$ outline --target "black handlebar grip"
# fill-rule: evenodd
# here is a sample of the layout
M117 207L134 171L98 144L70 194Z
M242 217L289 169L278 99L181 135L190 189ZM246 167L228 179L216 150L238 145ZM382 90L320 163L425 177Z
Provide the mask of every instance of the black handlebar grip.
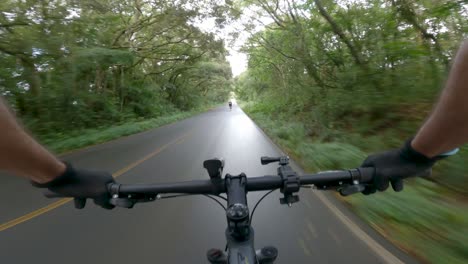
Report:
M280 161L280 157L274 157L262 156L261 159L261 164L264 165L274 162L276 162Z
M375 174L375 167L360 167L362 168L358 168L358 170L360 173L360 181L358 182L364 183L368 183L373 182Z

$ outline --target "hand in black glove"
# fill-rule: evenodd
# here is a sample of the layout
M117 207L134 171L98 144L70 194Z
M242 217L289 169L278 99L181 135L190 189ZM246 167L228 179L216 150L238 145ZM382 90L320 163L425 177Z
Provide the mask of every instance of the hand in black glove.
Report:
M362 194L371 194L376 192L376 190L383 191L387 189L390 182L394 191L398 192L403 189L403 179L414 176L421 176L427 173L430 173L432 167L439 158L429 158L418 152L411 147L411 140L408 140L402 148L388 151L382 153L371 155L364 161L361 167L375 167L375 174L373 183L367 185Z
M87 198L93 199L94 203L106 209L111 209L115 207L109 203L110 197L107 188L107 184L115 182L111 174L104 172L83 170L73 168L70 164L66 163L66 169L64 173L48 183L40 184L32 181L33 185L40 188L47 188L52 192L67 197L72 197L76 199L80 199L83 203L81 207L84 207L84 201Z

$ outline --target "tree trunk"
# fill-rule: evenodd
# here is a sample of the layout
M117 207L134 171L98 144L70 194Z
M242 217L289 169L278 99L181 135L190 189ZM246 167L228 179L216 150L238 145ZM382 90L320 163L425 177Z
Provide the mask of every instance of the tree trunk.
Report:
M392 3L395 4L396 10L401 16L403 20L404 20L413 26L414 29L418 31L421 36L426 42L430 52L432 53L430 48L432 44L439 58L445 66L446 71L448 71L450 66L448 58L444 54L440 43L434 34L428 32L428 31L424 24L418 22L416 13L410 4L404 0L393 0Z
M33 100L30 101L28 107L25 107L25 109L29 109L33 117L38 118L40 115L40 94L41 80L38 72L33 62L28 58L23 55L18 55L19 62L20 62L24 69L23 75L29 86L29 91L27 92L31 94Z
M119 84L120 90L119 88L120 100L120 112L122 112L124 107L125 98L124 83L124 69L122 65L119 65L118 70L120 70L119 77Z
M348 48L350 52L356 63L357 64L362 67L367 71L368 71L366 63L355 46L352 43L345 33L341 28L333 19L328 13L325 9L320 1L321 0L314 0L315 3L320 13L330 25L331 26L333 31L341 40Z
M357 48L346 35L342 29L333 19L328 13L323 6L320 0L314 0L315 3L320 13L331 26L332 30L347 47L349 50L351 55L358 66L367 77L371 78L371 82L376 89L380 91L380 85L378 81L374 79L371 75L371 71L368 65L366 60L363 59L360 53Z

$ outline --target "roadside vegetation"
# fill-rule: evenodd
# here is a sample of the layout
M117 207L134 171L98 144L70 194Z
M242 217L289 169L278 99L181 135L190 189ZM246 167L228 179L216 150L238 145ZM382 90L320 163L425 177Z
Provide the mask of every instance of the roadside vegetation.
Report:
M0 71L0 95L7 100L12 109L30 131L45 144L59 152L129 134L184 118L214 103L227 100L231 89L232 72L226 58L227 53L224 43L212 33L201 30L196 24L206 18L216 20L215 26L220 27L231 20L222 18L235 16L229 5L207 1L115 1L109 0L87 1L25 1L7 0L0 3L0 60L2 64Z
M343 201L349 204L354 211L380 233L405 251L415 256L424 263L466 263L468 256L468 249L466 245L468 241L468 205L465 195L445 187L435 182L423 179L412 179L406 181L405 190L399 193L389 191L369 196L358 194L348 197L338 197ZM370 148L381 150L387 148L384 137L376 137L368 141L360 138L356 135L347 135L331 141L321 141L307 135L302 122L293 121L289 118L277 119L272 117L276 115L257 111L258 103L240 103L243 109L266 133L307 171L314 172L325 170L352 168L359 166L365 158L368 152L369 144L376 144ZM444 172L446 167L451 164L441 164L436 167L436 174L448 175ZM468 151L466 147L462 151Z
M250 6L274 22L252 35L244 48L249 57L248 70L236 79L236 94L245 112L291 155L301 162L308 171L358 167L368 154L401 146L406 139L413 136L430 111L442 87L455 52L468 32L468 7L466 1L414 1L410 0L334 1L249 1ZM427 263L468 263L468 191L468 149L464 146L459 154L439 163L429 179L410 179L401 194L390 191L369 196L357 195L343 199L359 215L376 229L403 249Z
M105 142L111 140L145 131L151 129L156 128L185 119L210 109L209 104L206 106L200 107L187 111L177 111L153 118L138 120L128 120L120 124L115 124L111 126L107 126L85 129L74 131L53 133L42 135L39 139L43 144L47 145L49 149L56 153L62 153L78 149L84 147ZM211 106L214 107L218 105L214 104Z

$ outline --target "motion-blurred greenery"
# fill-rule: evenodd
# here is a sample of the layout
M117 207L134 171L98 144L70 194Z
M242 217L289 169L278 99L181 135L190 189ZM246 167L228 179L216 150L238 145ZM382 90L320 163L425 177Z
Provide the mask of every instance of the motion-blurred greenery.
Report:
M207 110L211 107L217 106L214 104L209 104L204 106L195 108L189 111L177 111L155 118L140 120L127 120L123 123L113 125L87 129L76 130L68 132L62 132L46 134L41 134L38 139L56 153L61 153L104 142L121 137L145 131L150 129L155 128L187 118Z
M450 63L468 31L467 1L423 1L401 0L337 1L312 0L281 6L283 2L250 0L249 5L257 8L261 14L275 21L251 36L243 50L249 54L248 70L236 78L235 89L238 100L243 102L243 109L274 139L291 155L298 159L308 171L346 168L359 166L367 154L401 146L404 141L415 134L435 103L450 67ZM467 212L468 180L468 149L464 146L459 154L441 162L436 167L430 180L411 180L403 193L384 192L367 197L358 195L345 199L355 211L390 239L422 260L433 263L468 263L468 216Z
M437 263L466 263L468 256L468 206L466 194L451 187L450 181L461 189L460 181L456 178L442 181L442 184L424 179L413 179L407 181L403 192L397 193L389 191L369 196L365 196L360 194L341 199L351 205L354 211L386 237L394 242L404 250L416 256L424 262ZM266 115L265 110L267 102L257 102L241 103L243 110L275 141L290 155L296 159L307 171L314 172L324 170L340 169L357 167L365 158L368 152L386 149L392 145L388 143L387 138L396 135L389 131L369 137L364 137L360 134L354 133L342 133L334 132L333 136L327 135L326 141L316 136L312 137L308 134L302 121L298 121L292 116L284 116L278 120L275 110ZM434 173L436 178L449 177L451 170L459 171L466 171L466 146L456 159L443 161L435 167Z
M229 4L183 0L178 2L121 0L75 1L64 0L36 1L5 0L0 2L0 59L2 63L0 70L0 93L32 133L56 150L61 150L101 141L117 135L123 135L138 131L143 127L152 126L166 119L174 119L206 105L227 100L231 89L231 69L226 59L227 52L223 41L194 25L194 21L206 18L232 17ZM69 136L81 135L84 130L91 132L90 136L80 136L72 143L73 139L63 141L63 147L56 143ZM230 19L219 20L218 26L230 23Z

